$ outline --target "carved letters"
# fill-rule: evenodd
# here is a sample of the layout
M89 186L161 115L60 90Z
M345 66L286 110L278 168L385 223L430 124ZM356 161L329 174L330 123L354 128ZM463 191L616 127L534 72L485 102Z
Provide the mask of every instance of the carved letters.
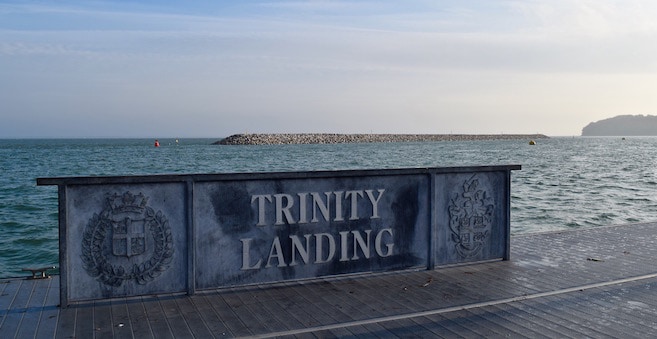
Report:
M253 238L240 238L242 246L242 263L241 270L257 270L275 267L279 268L304 264L324 264L337 260L341 262L369 259L375 256L382 258L392 256L394 251L394 235L393 226L374 231L371 229L297 235L289 235L288 239L275 236L270 243L269 255L253 258L252 251ZM293 224L313 224L322 223L331 225L364 219L380 219L379 210L379 203L386 190L381 189L351 190L343 190L323 192L305 192L294 194L264 194L252 195L251 204L257 208L258 213L254 225L261 227L265 226L278 227ZM284 253L281 241L289 241L289 252ZM359 209L359 201L367 207ZM266 215L275 216L271 221L267 219Z

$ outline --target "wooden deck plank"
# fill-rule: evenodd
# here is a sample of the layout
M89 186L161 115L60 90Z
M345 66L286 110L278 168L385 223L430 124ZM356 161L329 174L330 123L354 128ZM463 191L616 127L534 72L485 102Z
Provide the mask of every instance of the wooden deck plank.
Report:
M548 314L557 316L560 320L569 324L567 327L576 328L579 333L579 337L600 338L611 337L600 331L600 329L590 324L585 318L582 318L580 314L572 313L558 301L558 299L554 297L547 297L534 302L530 303L531 306L543 311ZM517 305L495 305L494 308L501 309L509 309L514 307Z
M393 334L390 332L380 324L376 323L370 323L372 324L367 324L360 326L363 330L363 334L358 334L357 336L367 337L368 336L383 338L392 338Z
M493 283L485 287L481 287L486 289L486 291L496 295L507 298L515 295L519 295L519 291L513 289L505 288L505 284L497 284ZM497 319L498 321L497 325L501 325L506 327L513 331L516 325L508 326L503 322L499 322L500 318L496 312L483 311L489 308L482 308L478 309L468 310L487 319ZM559 286L559 281L555 280L543 286L543 291L547 291L556 290L564 286ZM491 281L491 276L480 277L479 281ZM558 329L548 326L553 331L558 331ZM552 322L547 322L546 325L553 325L554 321ZM514 276L513 280L517 280L517 276ZM546 277L541 276L541 280ZM524 277L521 281L525 281ZM554 334L560 337L561 335ZM515 334L516 337L519 334Z
M140 298L133 298L125 301L125 306L130 327L134 338L154 338L155 336L151 328L148 318L144 303L142 302Z
M296 300L300 300L304 306L307 306L306 318L296 317L302 321L306 320L306 322L315 322L319 325L323 325L339 323L336 318L345 316L347 314L339 310L334 309L334 307L318 295L319 292L327 288L326 282L320 280L316 282L310 282L306 281L291 289L290 291L294 293ZM324 289L320 288L317 288L322 285ZM302 311L303 307L299 309ZM288 286L292 286L290 283Z
M514 308L498 307L501 305L491 305L491 306L480 308L468 309L467 313L472 315L471 318L476 319L485 319L486 322L493 323L496 329L505 333L509 333L522 336L541 336L547 333L552 337L559 337L558 334L550 324L539 324L538 329L534 321L533 315L520 312ZM507 306L507 304L502 304L502 306Z
M403 319L395 321L381 323L381 326L391 333L393 335L399 338L428 338L433 336L431 331L426 327L420 325L416 322L411 319Z
M601 298L601 300L593 300L596 302L605 303L600 306L619 312L621 316L625 315L624 319L628 320L629 324L640 324L645 331L652 336L657 338L657 281L652 281L648 284L642 285L637 284L636 288L632 290L630 295L626 295L627 304L623 305L614 305L616 296L609 291L609 298Z
M0 281L0 307L4 308L8 306L10 304L6 302L5 303L3 297L7 295L4 293L5 289L15 280L2 280L4 281Z
M513 337L522 338L527 336L520 334L516 331L510 330L501 326L499 329L506 329L501 334L497 332L489 325L492 321L487 320L474 322L472 321L463 321L471 317L477 317L467 312L463 312L461 317L457 319L446 318L446 320L457 323L462 328L468 329L465 331L462 330L458 335L469 338L488 338ZM433 328L436 326L432 323L425 323L422 325L433 332L437 332ZM447 336L451 338L451 335Z
M448 314L438 314L425 317L429 321L425 326L435 333L445 333L440 335L449 338L458 337L472 337L476 336L476 333L472 332L469 328L465 327L463 323L458 321L455 317Z
M354 280L350 282L350 286L344 295L344 303L348 303L351 305L350 310L352 319L365 319L369 317L381 317L387 315L381 311L380 301L373 298L366 293L366 289L363 289L361 285L358 284L356 280ZM376 286L371 286L370 289L375 290Z
M329 281L324 281L320 284L303 284L304 290L300 293L311 303L315 304L326 313L331 318L326 321L337 323L346 322L354 320L353 313L350 313L344 306L346 300L341 299L345 292L336 288Z
M340 332L345 331L349 332L343 337L349 338L353 338L369 336L374 338L375 336L372 335L367 327L363 326L350 326L348 327L342 327L328 331L328 333L342 333ZM339 336L337 337L341 337L343 336Z
M238 333L247 333L246 325L234 310L228 305L223 297L223 293L215 292L210 294L206 294L206 298L223 323L226 328L227 336L234 337L238 336Z
M560 337L560 332L548 323L544 323L541 319L514 306L516 304L501 304L499 305L494 305L489 308L485 308L490 312L499 315L499 324L510 329L515 332L521 333L522 336L556 338Z
M112 301L110 300L94 301L91 309L85 305L77 311L86 314L78 317L80 321L87 322L91 325L88 330L86 324L78 328L85 328L79 335L76 333L80 338L85 337L97 336L103 338L107 338L112 337L114 329L114 325L112 322ZM94 316L89 320L87 320L86 315L88 312Z
M354 303L354 301L351 297L349 292L351 291L343 282L339 281L328 281L331 287L336 292L331 296L339 309L343 314L347 315L351 319L347 321L361 320L367 317L367 315L362 313L360 305Z
M286 330L289 329L285 326L286 320L285 318L280 321L275 317L273 313L269 311L272 303L261 290L250 288L244 290L240 293L236 293L235 295L241 302L248 312L252 314L256 320L252 323L247 324L249 328L254 334L273 332ZM273 312L283 313L279 308Z
M307 288L306 284L301 284L294 289L296 293L306 305L311 305L314 307L308 309L308 312L313 312L313 317L318 319L322 324L331 323L338 323L332 311L334 309L319 297L316 290ZM267 303L269 307L275 307L269 311L279 324L281 328L279 331L284 329L287 330L298 328L303 324L305 318L293 317L286 316L285 308L281 306L280 299L278 301L270 298L271 302ZM263 296L267 296L264 290L262 290ZM317 310L321 310L321 314L317 314Z
M418 272L413 274L419 276L403 289L403 293L408 296L406 299L421 309L432 308L424 301L433 301L440 304L444 307L464 304L468 304L480 301L480 292L472 285L472 281L466 280L467 284L456 277L462 274L457 266L452 268L447 268L445 272L439 271L429 272Z
M355 334L347 328L335 328L337 329L328 330L323 332L315 333L314 334L319 338L351 338L355 337Z
M543 304L543 300L530 300L528 301L521 301L512 305L514 307L527 313L543 321L551 326L554 331L567 334L563 337L591 337L591 333L589 329L579 323L577 318L565 316L562 312L554 312L554 309L547 307ZM489 310L485 308L484 312L489 312Z
M506 317L503 316L499 318L498 323L505 327L509 328L513 332L519 332L523 337L536 338L555 338L554 333L540 326L538 326L529 319L520 317L516 314L511 313ZM474 316L472 313L465 310L453 312L454 314L450 313L449 316L453 316L455 321L480 336L488 335L493 332L489 330L481 325L482 324L471 319L478 319L478 316ZM504 310L501 314L504 315Z
M459 321L458 323L474 332L478 335L486 337L497 336L505 336L522 337L524 334L524 330L521 326L520 328L513 323L509 322L493 313L491 314L486 314L485 317L471 310L465 310L461 311L457 311L460 313L459 319L464 321Z
M41 313L43 310L43 306L47 298L49 282L53 279L45 279L41 280L34 280L34 285L32 293L26 306L26 309L20 322L16 337L22 338L35 337L41 317Z
M142 297L141 301L144 305L149 325L152 331L155 338L175 338L172 332L168 321L165 315L159 299L158 297Z
M112 330L112 337L131 337L135 331L132 327L132 323L127 309L127 300L124 298L118 298L116 299L110 300L110 306L109 304L111 318Z
M219 316L204 294L198 294L191 297L193 303L195 304L198 311L203 318L208 327L208 330L216 337L223 337L227 336L229 332L227 327L224 322Z
M193 337L193 333L183 314L182 310L178 306L176 300L180 296L167 296L159 298L159 302L162 308L165 317L170 327L171 332L174 338L189 338Z
M465 310L463 315L469 319L471 324L474 323L481 329L477 331L487 337L503 337L507 336L518 337L523 337L523 331L513 324L513 322L507 321L503 318L499 316L494 312L484 313L478 308Z
M399 298L393 293L385 293L391 289L400 293L409 293L405 288L409 283L408 279L398 279L402 276L397 276L393 277L382 277L378 279L358 280L354 282L354 293L369 309L370 314L378 316L386 316L396 314L401 310L411 311L412 310L419 310L427 305L431 303L433 296L426 296L422 303L413 303L403 302L407 298Z
M318 309L313 305L309 305L306 300L295 288L296 283L284 283L285 288L282 288L278 290L283 298L286 314L295 319L305 327L313 327L323 325L323 323L318 319L324 316L320 314L318 317Z
M11 308L11 302L13 301L17 291L21 282L20 280L4 280L0 286L0 328L2 328L2 324L5 322L5 317Z
M195 305L190 298L186 297L179 297L174 299L182 316L183 316L185 320L187 325L191 331L192 335L197 338L212 338L214 335L208 328L203 318L199 313Z
M468 311L484 321L497 332L503 335L509 335L513 337L522 337L523 333L522 329L515 325L514 322L507 320L497 313L495 308L484 307L482 308L469 309ZM518 306L522 303L514 303L514 306L534 317L544 320L544 325L554 332L559 334L556 337L560 338L575 337L579 336L578 332L572 330L556 321L539 317L534 313Z
M413 318L415 322L421 325L433 334L433 336L443 338L456 338L461 336L457 333L453 332L442 324L445 322L451 322L439 314L430 316L420 317Z
M657 315L654 308L638 306L639 310L633 307L638 304L644 305L647 300L643 297L641 302L633 301L629 295L619 296L616 289L612 290L601 289L601 290L591 295L587 295L584 300L575 306L589 307L588 314L594 313L593 317L616 325L610 325L614 328L623 328L623 335L627 337L631 336L640 337L645 337L645 334L655 331L655 318ZM609 298L622 298L626 300L620 305L610 302ZM623 288L630 291L637 286L628 286ZM632 311L636 311L636 313L631 315ZM647 319L650 323L645 323Z
M0 338L10 338L15 336L20 330L19 326L27 310L28 303L33 293L35 285L35 280L22 280L20 284L18 284L9 305L8 309L3 318L4 322L0 326Z
M593 309L591 304L582 298L571 298L560 296L555 296L553 297L548 297L547 300L553 299L554 300L561 305L560 310L580 319L580 323L603 333L604 335L617 338L622 337L627 338L634 329L636 328L630 327L623 329L628 325L616 317L601 317L600 309Z
M600 295L595 298L591 298L588 300L612 315L627 322L633 329L640 329L646 333L657 334L657 281L654 280L646 284L639 284L638 282L627 290L623 290L629 292L621 296L614 290L605 291L605 295ZM618 298L623 298L624 303L618 304Z
M270 313L274 315L275 319L285 325L285 330L300 328L304 328L303 319L299 319L294 316L290 316L286 311L289 304L287 296L280 292L283 289L287 287L283 286L279 286L268 288L265 286L259 286L259 288L264 295L270 302L266 306Z
M414 285L412 274L410 271L407 275L401 276L393 275L387 276L382 279L367 279L363 281L357 281L349 282L352 286L350 293L358 292L361 301L375 312L377 315L382 316L400 313L400 311L407 312L426 308L430 301L426 299L421 302L415 302L410 298L406 298L409 294L408 287Z
M473 301L477 301L495 299L501 299L523 293L528 294L535 293L538 289L530 289L527 285L508 280L503 280L505 267L496 263L491 263L491 265L486 265L460 266L451 268L444 275L449 276L442 279L448 279L451 283L467 290ZM420 290L430 293L435 289L441 290L440 282L435 279L423 283Z
M203 291L194 296L172 295L73 303L69 308L58 309L59 277L31 283L17 279L0 281L0 337L90 337L131 336L136 338L213 337L232 337L278 333L281 337L411 337L434 336L459 337L657 337L657 266L653 264L657 253L657 223L652 223L512 237L512 260L442 268L432 271L412 271L318 279L314 281L295 281L276 284Z
M235 324L229 323L229 327L236 336L249 336L255 333L251 330L254 328L259 329L258 319L248 308L243 305L241 300L238 295L240 292L232 289L227 293L223 293L217 296L223 300L225 305L224 307L230 308L241 321Z
M322 288L317 291L313 284L307 284L308 293L315 293L325 302L321 303L327 305L326 310L329 310L329 316L337 323L343 322L348 322L364 318L366 314L359 307L362 303L355 303L349 288L349 284L343 284L345 281L337 281L327 280L322 284ZM346 333L345 337L361 336L373 331L390 334L386 329L379 325L375 324L368 325L352 326L348 328L336 328L326 333Z
M73 307L66 308L60 308L59 315L57 325L57 329L55 334L55 338L59 339L70 338L75 338L76 327L77 317L77 308Z
M48 279L47 290L47 295L43 305L40 314L39 324L34 338L53 338L56 333L58 319L60 314L58 305L59 301L59 279L55 278Z

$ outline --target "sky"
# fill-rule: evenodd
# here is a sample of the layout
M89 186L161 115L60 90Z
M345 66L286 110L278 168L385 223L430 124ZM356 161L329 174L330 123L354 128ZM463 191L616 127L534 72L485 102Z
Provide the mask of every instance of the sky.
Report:
M541 133L550 136L577 136L588 123L624 114L657 114L657 0L537 0L279 1L183 1L155 0L119 1L0 1L0 138L221 137L239 133L349 133L490 134Z

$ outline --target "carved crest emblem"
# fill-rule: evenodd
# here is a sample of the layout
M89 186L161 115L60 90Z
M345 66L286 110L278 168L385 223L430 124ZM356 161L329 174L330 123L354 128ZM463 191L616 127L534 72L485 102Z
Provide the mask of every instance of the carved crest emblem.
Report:
M122 220L112 221L113 230L112 239L112 255L129 257L142 254L145 252L146 248L144 228L145 226L145 219L131 219L128 215Z
M489 239L493 218L494 205L485 190L479 189L479 180L474 176L464 182L462 193L456 193L451 200L449 205L450 227L452 236L452 240L455 244L456 252L463 258L469 258L478 255Z
M156 212L148 206L148 199L143 193L135 194L126 192L122 194L114 194L106 196L106 207L98 214L94 214L85 228L83 235L81 259L88 274L107 285L118 287L122 285L124 281L133 280L142 285L152 281L168 268L174 254L173 241L168 221L161 211Z

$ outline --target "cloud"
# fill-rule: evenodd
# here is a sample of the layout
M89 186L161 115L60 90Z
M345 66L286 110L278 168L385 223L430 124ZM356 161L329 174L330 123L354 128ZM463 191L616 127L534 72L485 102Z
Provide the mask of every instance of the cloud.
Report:
M654 48L644 42L654 36L651 20L626 20L629 16L642 10L643 3L635 2L627 8L599 1L520 2L510 1L494 8L448 7L441 9L430 6L428 12L416 12L412 4L398 15L388 12L400 8L392 3L312 2L248 3L252 7L293 9L282 18L274 14L257 17L232 17L90 10L60 10L67 19L69 15L95 22L115 22L120 28L94 25L92 30L82 28L34 32L27 45L20 38L12 42L11 33L0 33L5 37L0 53L69 53L73 55L106 56L110 58L143 57L164 60L197 60L203 62L239 61L254 68L271 66L302 69L312 67L328 71L343 70L407 70L468 69L549 72L595 72L602 71L631 72L653 67ZM341 23L339 19L321 13L346 10L349 23ZM620 23L634 21L634 28L619 29ZM38 36L50 41L37 44ZM138 28L131 29L132 23L140 23ZM309 12L319 14L300 16Z
M122 3L111 7L70 3L66 5L0 5L0 98L5 108L0 114L36 116L51 122L85 121L91 134L96 120L117 133L127 133L121 124L131 120L138 125L149 124L149 116L156 114L162 121L151 125L170 132L181 129L210 136L220 126L227 131L297 131L464 132L537 132L534 121L547 121L540 126L562 130L558 123L550 122L549 115L567 116L579 111L588 120L593 111L634 101L647 103L630 106L637 111L652 103L644 89L657 84L643 75L656 72L655 25L650 19L657 5L633 0L625 7L616 1L505 1L497 2L414 1L401 4L394 2L251 2L179 9ZM638 97L631 88L640 88Z
M606 1L584 0L577 1L561 0L555 0L550 2L538 1L525 1L511 2L510 7L525 17L528 25L538 32L560 34L578 34L594 36L624 35L629 33L648 32L656 32L657 24L654 20L654 16L657 11L657 5L654 1L638 0L625 0L621 1L615 0Z

